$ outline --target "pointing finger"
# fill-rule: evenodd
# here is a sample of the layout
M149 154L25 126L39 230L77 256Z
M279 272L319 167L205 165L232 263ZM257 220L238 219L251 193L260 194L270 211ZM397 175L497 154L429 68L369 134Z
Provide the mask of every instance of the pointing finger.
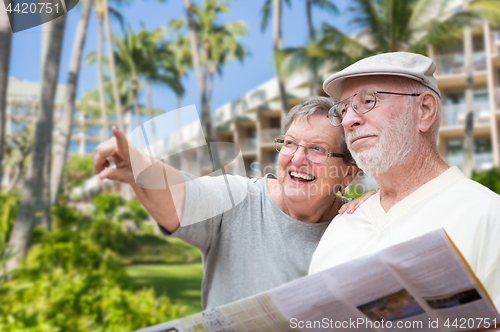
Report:
M117 146L118 152L122 157L128 156L129 153L128 148L129 148L127 140L125 136L122 131L120 131L116 126L112 126L112 131L115 137Z

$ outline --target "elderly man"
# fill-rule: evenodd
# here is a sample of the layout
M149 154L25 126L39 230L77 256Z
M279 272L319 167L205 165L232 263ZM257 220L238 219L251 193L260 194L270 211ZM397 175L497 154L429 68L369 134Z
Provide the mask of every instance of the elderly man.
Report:
M430 59L417 54L399 52L378 55L361 60L328 78L324 83L324 90L335 100L340 100L329 112L330 121L335 126L343 125L348 147L359 167L367 174L374 177L380 186L380 191L365 202L354 214L337 216L325 232L312 258L309 273L314 273L358 257L410 239L439 228L444 228L488 291L496 306L500 309L500 196L481 185L469 179L456 167L450 167L438 154L437 139L440 122L440 92L433 74L437 65Z

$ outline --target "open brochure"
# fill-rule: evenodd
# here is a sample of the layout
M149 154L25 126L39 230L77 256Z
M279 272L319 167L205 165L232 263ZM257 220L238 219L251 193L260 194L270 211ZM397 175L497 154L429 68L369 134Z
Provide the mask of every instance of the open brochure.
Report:
M335 329L346 331L482 331L500 329L500 316L488 295L446 233L441 229L331 268L309 276L303 277L263 293L180 319L142 329L136 332L162 332L263 331L330 331Z

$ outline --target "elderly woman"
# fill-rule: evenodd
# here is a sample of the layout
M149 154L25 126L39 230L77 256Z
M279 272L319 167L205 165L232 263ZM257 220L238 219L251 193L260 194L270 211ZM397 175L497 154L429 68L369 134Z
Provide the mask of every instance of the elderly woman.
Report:
M204 275L202 286L202 304L204 309L216 307L261 292L306 275L312 254L324 232L343 204L343 198L338 195L354 178L358 169L353 163L344 141L342 127L332 127L326 115L334 103L327 97L311 97L304 100L290 111L283 121L285 134L276 138L276 147L279 152L277 174L267 174L264 178L250 179L237 176L215 177L204 177L192 182L193 176L165 165L165 170L169 173L168 180L180 183L174 189L158 190L144 189L137 186L133 178L126 138L117 128L113 128L114 138L101 144L96 148L94 173L100 173L100 179L108 178L130 184L142 204L159 224L165 236L175 236L200 249L203 257ZM194 212L220 205L227 190L228 179L232 192L245 191L245 199L234 208L204 221L185 226ZM107 157L112 158L117 168L108 168Z

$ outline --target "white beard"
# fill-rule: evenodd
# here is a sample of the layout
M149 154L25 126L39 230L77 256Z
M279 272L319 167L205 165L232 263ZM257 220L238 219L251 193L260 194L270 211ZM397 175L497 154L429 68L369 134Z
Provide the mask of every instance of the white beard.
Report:
M393 166L401 162L404 158L412 149L415 143L412 136L414 128L414 123L412 113L412 105L407 105L400 115L388 121L386 126L382 127L380 132L367 132L357 131L348 133L347 145L351 153L359 168L363 170L367 175L372 177L381 174L385 173ZM378 135L379 141L374 147L357 152L352 148L350 142L352 138L360 135Z

